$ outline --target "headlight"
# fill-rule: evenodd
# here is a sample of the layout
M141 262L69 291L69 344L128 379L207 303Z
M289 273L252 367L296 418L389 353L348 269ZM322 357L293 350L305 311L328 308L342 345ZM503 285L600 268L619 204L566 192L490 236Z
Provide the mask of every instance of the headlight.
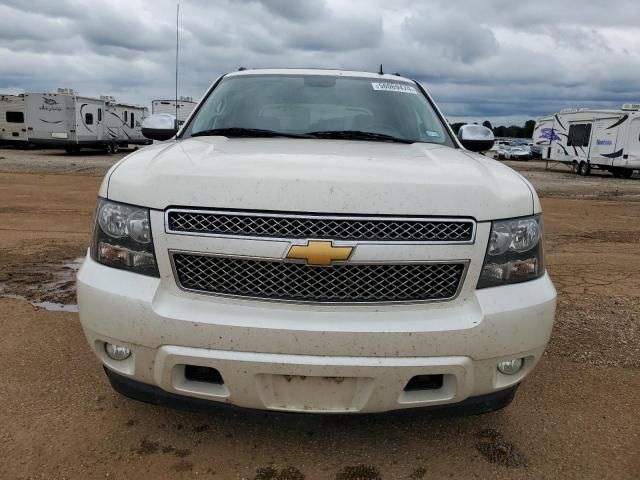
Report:
M522 282L538 278L544 274L543 251L543 226L541 214L536 216L493 222L488 246L482 271L476 288L483 288Z
M93 240L91 248L91 255L94 260L105 265L151 276L159 277L152 239L150 222L148 209L123 204L102 199L99 199L96 215Z

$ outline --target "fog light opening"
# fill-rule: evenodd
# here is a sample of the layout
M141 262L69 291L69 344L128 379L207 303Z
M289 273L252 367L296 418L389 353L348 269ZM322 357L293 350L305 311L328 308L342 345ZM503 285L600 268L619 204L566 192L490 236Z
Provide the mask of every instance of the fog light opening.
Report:
M109 343L105 343L105 351L108 357L113 360L117 361L121 361L125 360L130 357L131 353L130 349L126 347Z
M524 358L519 358L503 361L498 363L497 368L500 372L506 375L513 375L519 372L524 364Z

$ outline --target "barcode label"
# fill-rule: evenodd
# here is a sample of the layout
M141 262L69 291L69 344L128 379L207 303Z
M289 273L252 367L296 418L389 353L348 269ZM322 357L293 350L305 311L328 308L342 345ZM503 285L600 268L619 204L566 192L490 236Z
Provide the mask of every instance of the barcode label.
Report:
M412 86L403 84L387 82L372 82L372 86L374 90L379 91L390 91L404 93L417 94L416 89Z

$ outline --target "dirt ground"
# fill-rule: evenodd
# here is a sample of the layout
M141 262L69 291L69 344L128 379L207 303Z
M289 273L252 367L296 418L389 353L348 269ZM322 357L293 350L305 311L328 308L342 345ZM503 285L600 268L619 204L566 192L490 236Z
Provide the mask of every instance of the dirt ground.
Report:
M159 408L126 399L113 392L83 336L76 312L41 309L74 303L73 274L88 245L96 193L104 172L121 156L69 155L46 151L17 151L0 149L0 380L0 479L181 478L280 480L322 479L337 480L468 478L535 479L542 478L617 479L638 478L640 459L640 179L618 180L607 174L582 178L559 170L547 172L540 161L512 164L532 181L541 194L545 217L547 267L559 292L558 316L549 349L534 374L524 382L511 406L499 412L475 417L435 418L421 412L360 417L287 416L230 410L194 413Z

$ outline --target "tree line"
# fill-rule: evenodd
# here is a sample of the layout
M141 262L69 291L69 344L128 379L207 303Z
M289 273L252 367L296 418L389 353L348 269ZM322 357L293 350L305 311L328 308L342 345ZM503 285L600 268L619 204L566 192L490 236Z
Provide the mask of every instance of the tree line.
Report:
M502 126L493 127L491 123L486 119L482 124L482 125L492 130L495 137L529 138L532 138L534 127L535 129L535 120L527 120L523 126L512 125L508 126L500 125ZM461 126L466 124L466 122L462 122L460 123L449 124L457 136L458 131Z

